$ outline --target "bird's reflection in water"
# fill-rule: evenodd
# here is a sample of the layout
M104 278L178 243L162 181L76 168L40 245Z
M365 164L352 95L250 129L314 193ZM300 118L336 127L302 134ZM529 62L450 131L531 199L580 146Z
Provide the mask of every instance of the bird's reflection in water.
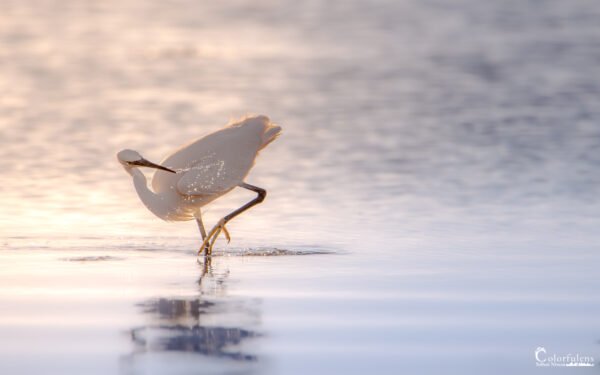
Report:
M199 294L192 298L171 298L165 297L139 303L143 313L149 315L155 323L131 329L131 337L136 347L134 354L157 352L183 352L200 354L216 358L221 358L239 361L254 361L258 358L254 355L243 352L240 348L240 344L247 339L260 336L257 332L241 327L233 327L229 324L218 325L222 316L241 315L247 319L231 319L233 325L240 324L240 320L257 320L258 314L256 306L252 301L231 300L226 298L226 283L228 272L217 272L213 270L210 257L200 264L202 268L201 275L198 281Z

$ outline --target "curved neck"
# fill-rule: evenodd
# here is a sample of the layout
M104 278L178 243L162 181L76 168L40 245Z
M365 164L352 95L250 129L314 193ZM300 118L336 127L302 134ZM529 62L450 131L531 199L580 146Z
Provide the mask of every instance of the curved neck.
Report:
M146 178L144 174L137 168L133 168L129 171L133 178L135 188L141 200L148 209L158 217L163 218L166 213L168 209L160 197L148 188Z

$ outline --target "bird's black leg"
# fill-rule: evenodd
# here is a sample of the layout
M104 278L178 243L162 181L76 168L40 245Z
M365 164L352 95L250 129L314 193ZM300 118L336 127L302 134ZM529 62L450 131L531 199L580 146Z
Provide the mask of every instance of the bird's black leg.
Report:
M196 220L203 241L203 243L207 236L203 223L200 209L197 216L195 216ZM199 249L198 254L199 255L203 250L206 251L208 250L208 246L204 246Z
M252 207L263 202L266 196L266 190L246 183L241 183L239 186L255 192L257 193L257 197L243 206L234 211L227 215L223 218L224 224L225 224L238 215Z
M263 202L266 196L266 190L246 183L242 183L237 186L239 186L257 193L257 197L229 214L223 217L215 227L213 228L205 239L201 247L201 249L208 247L207 253L210 254L212 251L213 246L217 238L221 231L225 231L224 232L229 239L229 235L225 227L226 224L235 217L252 207Z

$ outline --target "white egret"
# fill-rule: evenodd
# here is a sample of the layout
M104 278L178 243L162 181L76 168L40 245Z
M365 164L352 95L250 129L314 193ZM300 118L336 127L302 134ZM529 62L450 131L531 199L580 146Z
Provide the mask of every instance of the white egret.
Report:
M126 171L132 176L135 188L141 200L150 211L160 218L167 221L179 221L196 220L203 240L198 255L204 250L206 255L210 255L218 235L223 231L229 241L230 237L225 225L236 216L264 200L266 193L264 189L245 183L245 178L254 164L258 152L279 136L281 128L275 125L265 115L246 118L183 146L168 156L159 164L152 163L143 158L138 152L126 149L119 152L117 158ZM256 192L257 197L241 207L220 219L207 235L202 221L201 208L238 186ZM148 187L146 177L137 167L148 167L157 169L152 179L152 190Z

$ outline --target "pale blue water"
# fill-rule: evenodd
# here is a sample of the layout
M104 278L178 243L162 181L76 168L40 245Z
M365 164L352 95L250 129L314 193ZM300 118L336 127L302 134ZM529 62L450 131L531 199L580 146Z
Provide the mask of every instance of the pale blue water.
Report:
M599 240L600 192L600 8L594 1L231 1L226 4L195 1L52 2L0 1L0 161L0 374L301 374L366 373L473 374L590 373L600 366ZM265 113L284 128L283 136L263 151L247 181L269 190L267 201L231 223L232 243L218 242L218 255L208 269L197 263L194 252L199 243L195 223L163 223L146 211L114 155L122 148L134 148L154 162L178 146L247 113ZM594 356L595 368L536 368L534 350L543 346L548 354ZM205 222L211 223L252 197L236 191L210 207Z

